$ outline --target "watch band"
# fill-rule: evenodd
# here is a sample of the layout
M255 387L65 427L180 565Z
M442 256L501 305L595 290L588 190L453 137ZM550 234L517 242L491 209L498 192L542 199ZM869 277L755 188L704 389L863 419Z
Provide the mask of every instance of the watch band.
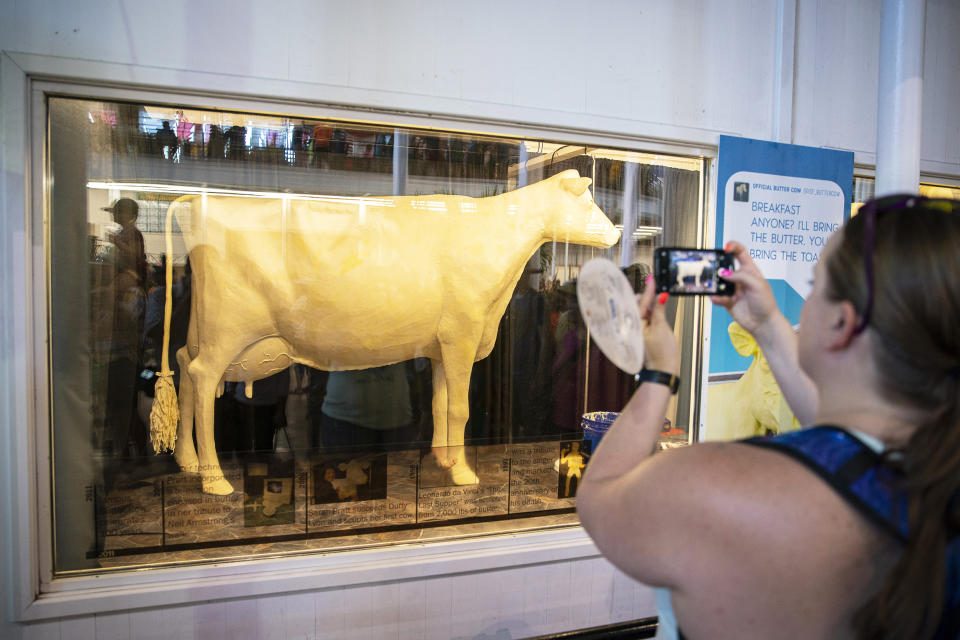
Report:
M643 368L637 375L636 378L638 382L649 382L666 385L670 390L671 394L675 394L679 391L680 379L678 376L662 371Z

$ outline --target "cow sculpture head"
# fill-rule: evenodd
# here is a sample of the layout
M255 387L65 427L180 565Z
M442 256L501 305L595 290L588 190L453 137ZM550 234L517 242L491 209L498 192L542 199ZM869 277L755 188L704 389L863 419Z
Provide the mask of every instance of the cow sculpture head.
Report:
M604 248L612 247L620 239L620 233L599 207L595 204L588 186L592 183L591 178L581 177L575 169L559 173L548 181L552 183L544 204L547 215L545 221L545 239Z

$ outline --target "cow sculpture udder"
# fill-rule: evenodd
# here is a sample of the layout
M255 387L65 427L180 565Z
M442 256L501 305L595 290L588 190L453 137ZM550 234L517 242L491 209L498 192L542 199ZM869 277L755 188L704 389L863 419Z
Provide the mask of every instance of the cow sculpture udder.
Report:
M253 383L295 363L329 371L370 368L427 356L433 364L433 453L457 485L477 483L477 477L464 458L464 431L468 416L468 389L473 364L491 353L500 321L528 259L543 243L553 240L608 248L619 240L619 232L595 204L588 189L591 180L570 169L535 184L497 196L482 198L443 195L396 197L266 197L215 195L183 196L170 206L185 234L192 267L193 289L187 344L176 354L181 367L179 401L183 411L176 434L175 459L184 471L200 473L205 493L228 494L234 489L221 473L214 442L214 400L227 380ZM152 421L151 435L157 450L170 445L176 416L165 425L159 413ZM160 380L170 380L166 363ZM197 449L191 436L195 425Z

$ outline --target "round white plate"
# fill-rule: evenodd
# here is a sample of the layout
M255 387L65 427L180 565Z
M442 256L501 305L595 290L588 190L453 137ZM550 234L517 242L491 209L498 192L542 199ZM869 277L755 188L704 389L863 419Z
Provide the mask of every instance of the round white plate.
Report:
M643 366L644 348L642 324L635 295L627 278L611 261L603 258L596 258L587 262L581 269L577 284L577 296L581 313L593 339L607 358L623 371L632 374L638 373Z

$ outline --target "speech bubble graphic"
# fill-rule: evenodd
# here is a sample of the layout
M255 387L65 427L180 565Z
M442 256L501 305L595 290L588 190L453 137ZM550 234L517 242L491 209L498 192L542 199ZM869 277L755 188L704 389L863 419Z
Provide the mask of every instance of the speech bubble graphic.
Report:
M724 191L724 233L722 241L737 240L745 245L766 278L785 280L804 300L810 292L814 266L831 234L843 225L845 203L843 191L834 181L742 171L733 174L727 181Z

